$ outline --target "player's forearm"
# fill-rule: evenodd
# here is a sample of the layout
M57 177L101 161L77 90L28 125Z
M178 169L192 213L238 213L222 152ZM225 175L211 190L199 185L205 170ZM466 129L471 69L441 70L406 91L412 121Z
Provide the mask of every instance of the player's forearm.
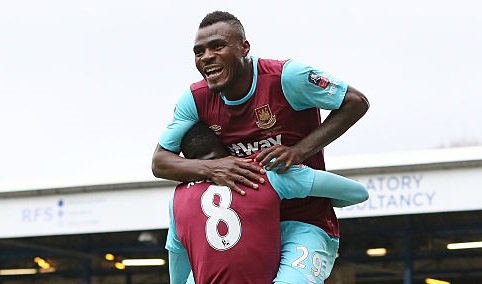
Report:
M332 205L336 207L342 207L356 204L367 200L369 196L368 192L364 185L359 182L332 173L321 171L315 171L314 181L311 189L310 196L325 197L332 199Z
M339 137L344 133L360 119L367 112L369 105L367 98L362 93L351 87L349 87L342 104L338 110L333 110L323 122L321 126L299 142L299 143L294 146L302 152L305 159L320 151L323 148L328 145Z
M191 159L185 159L176 154L163 149L159 146L158 146L153 156L152 163L152 171L155 177L184 182L200 180L207 178L207 173L209 170L206 166L206 161Z

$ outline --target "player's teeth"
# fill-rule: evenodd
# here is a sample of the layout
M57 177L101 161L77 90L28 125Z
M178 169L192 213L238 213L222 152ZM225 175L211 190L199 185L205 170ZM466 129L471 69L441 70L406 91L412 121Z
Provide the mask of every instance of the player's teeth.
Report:
M215 76L220 74L222 70L222 67L209 67L208 69L207 67L205 72L207 76Z
M208 72L212 72L217 71L221 69L220 67L210 67L212 68L207 68L206 70L207 74Z

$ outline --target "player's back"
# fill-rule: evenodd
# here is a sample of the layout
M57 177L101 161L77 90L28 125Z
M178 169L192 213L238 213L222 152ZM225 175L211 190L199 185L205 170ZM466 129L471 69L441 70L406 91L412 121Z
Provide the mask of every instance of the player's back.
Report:
M177 234L187 251L196 283L262 284L272 283L278 269L280 258L279 206L280 202L279 197L269 183L262 184L258 191L246 189L247 195L243 196L232 192L229 188L209 182L180 184L176 189L174 197L173 208Z

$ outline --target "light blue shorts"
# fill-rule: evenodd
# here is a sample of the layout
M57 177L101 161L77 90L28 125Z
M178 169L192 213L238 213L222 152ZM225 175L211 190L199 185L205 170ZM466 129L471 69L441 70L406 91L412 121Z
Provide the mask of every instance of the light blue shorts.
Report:
M284 283L294 284L309 283L318 283L322 284L330 274L334 264L339 245L339 239L328 235L325 231L320 228L313 225L295 221L283 221L281 224L281 261L278 273L273 283L279 284Z

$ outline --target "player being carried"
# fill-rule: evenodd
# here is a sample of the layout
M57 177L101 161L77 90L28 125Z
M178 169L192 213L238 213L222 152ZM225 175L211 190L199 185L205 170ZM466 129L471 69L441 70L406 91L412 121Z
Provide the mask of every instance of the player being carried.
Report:
M192 268L195 283L264 284L273 283L279 267L294 265L302 266L308 264L312 266L310 274L301 282L299 276L293 275L298 282L289 283L312 283L315 277L325 273L328 264L322 262L324 250L314 251L312 257L307 258L307 254L293 255L289 249L280 253L280 199L313 196L329 198L333 206L340 207L352 205L364 201L368 198L368 192L361 183L325 171L315 170L303 165L291 166L284 174L279 174L274 171L267 171L264 176L267 181L260 186L258 191L250 192L244 197L233 193L228 187L216 185L210 181L187 182L177 186L170 204L170 224L166 247L169 253L170 284L185 283ZM187 159L206 159L223 158L230 154L211 129L200 121L188 131L182 141L181 149ZM317 247L312 243L314 233L319 235L319 239L326 239L326 232L314 226L307 236L300 231L297 242L307 246L299 246L295 249L303 253L310 247ZM327 245L337 247L339 242L333 241Z

